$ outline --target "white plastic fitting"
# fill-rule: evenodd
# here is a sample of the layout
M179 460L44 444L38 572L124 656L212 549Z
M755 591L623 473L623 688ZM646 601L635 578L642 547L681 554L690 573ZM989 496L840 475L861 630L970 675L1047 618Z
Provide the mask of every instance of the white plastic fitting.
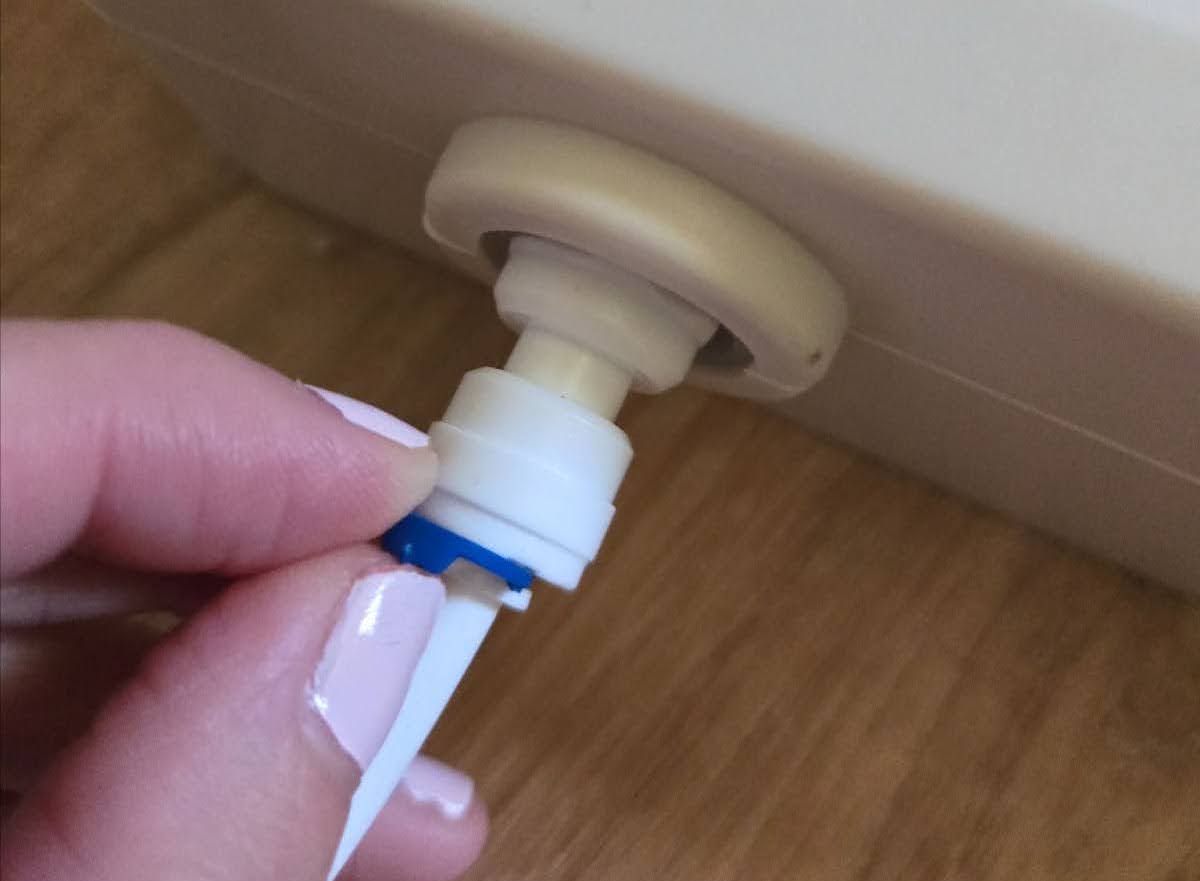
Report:
M690 378L712 388L750 397L782 397L805 389L825 373L847 321L840 291L821 265L782 228L709 182L637 149L580 130L528 120L496 119L472 123L456 133L436 169L426 196L426 228L460 264L495 282L494 291L500 317L521 334L504 369L482 368L467 373L443 417L428 432L441 463L436 489L418 510L422 516L570 591L599 550L614 513L613 501L633 454L628 438L613 422L629 390L660 393ZM494 575L461 560L446 575L448 601L412 680L410 692L380 752L363 774L329 877L334 878L388 798L448 701L502 605L525 608L530 591L511 591ZM697 354L722 327L748 356L696 365Z
M500 314L522 333L504 371L485 367L466 374L443 419L430 428L430 441L440 457L439 485L418 512L439 524L533 570L540 579L571 590L595 556L614 513L613 500L633 453L626 436L612 421L630 388L657 393L682 382L697 351L715 332L717 322L684 301L638 277L598 259L556 243L522 236L515 238L494 289Z

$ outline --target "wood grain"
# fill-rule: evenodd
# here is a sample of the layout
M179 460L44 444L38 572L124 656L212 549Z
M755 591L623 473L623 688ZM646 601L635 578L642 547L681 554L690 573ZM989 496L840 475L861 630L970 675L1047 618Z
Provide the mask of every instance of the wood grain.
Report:
M494 812L493 837L473 879L763 879L1005 879L1200 879L1200 608L798 429L764 410L682 389L659 400L632 402L621 417L637 453L604 554L576 596L540 589L528 614L503 618L433 739L431 751L474 772ZM420 424L435 419L464 370L501 359L510 341L477 290L436 268L289 205L211 154L186 116L115 35L71 0L11 0L4 4L0 288L6 315L134 315L169 319L217 336L295 376L377 402Z

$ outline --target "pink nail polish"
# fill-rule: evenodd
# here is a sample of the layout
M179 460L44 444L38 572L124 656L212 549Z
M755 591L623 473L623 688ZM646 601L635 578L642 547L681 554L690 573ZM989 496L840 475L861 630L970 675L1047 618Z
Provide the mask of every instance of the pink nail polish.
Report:
M430 804L436 807L443 816L451 820L461 819L466 813L474 797L474 784L471 778L457 770L429 757L418 755L410 765L402 782L406 795L419 804Z
M306 384L308 389L337 409L348 421L402 445L411 448L424 447L428 445L428 437L424 432L374 406L341 394Z
M426 646L434 621L443 606L445 595L441 580L409 568L369 574L352 586L341 617L331 633L309 689L309 703L324 720L342 748L364 769L380 748L405 699L414 670Z

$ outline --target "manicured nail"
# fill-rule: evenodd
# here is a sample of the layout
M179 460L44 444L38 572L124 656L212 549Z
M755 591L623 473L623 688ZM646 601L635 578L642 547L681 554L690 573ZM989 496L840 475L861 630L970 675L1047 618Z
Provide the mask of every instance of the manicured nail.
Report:
M425 648L433 623L444 602L445 593L441 580L409 568L370 574L353 584L340 619L331 632L309 690L310 705L322 717L343 749L364 769L378 751L403 704L415 668Z
M341 394L306 384L308 389L337 409L348 421L407 447L414 448L428 446L428 437L424 432L374 406Z
M465 816L474 796L474 784L471 778L457 770L426 756L418 755L409 766L403 781L404 792L416 803L433 805L446 819L457 820Z

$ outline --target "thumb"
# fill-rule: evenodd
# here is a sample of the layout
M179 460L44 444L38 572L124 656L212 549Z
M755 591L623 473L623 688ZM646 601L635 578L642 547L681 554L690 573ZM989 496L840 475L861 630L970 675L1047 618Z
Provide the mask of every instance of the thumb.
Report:
M362 768L375 754L398 711L445 594L439 580L397 564L374 548L358 547L329 554L236 584L154 653L137 676L102 713L91 730L24 801L6 831L1 875L11 879L104 879L146 881L161 879L324 879Z

